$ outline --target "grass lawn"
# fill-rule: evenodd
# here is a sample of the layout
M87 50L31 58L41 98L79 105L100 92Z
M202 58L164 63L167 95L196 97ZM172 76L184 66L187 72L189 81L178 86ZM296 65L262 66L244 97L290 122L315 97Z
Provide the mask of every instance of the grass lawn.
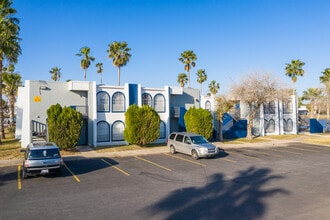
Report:
M126 145L114 146L110 146L98 147L92 148L93 150L99 153L106 152L114 152L123 151L136 150L140 150L148 148L161 147L163 147L167 145L165 144L148 144L148 145L141 147L142 146L132 145Z
M3 139L1 144L0 145L0 160L18 159L22 159L23 157L23 153L19 150L21 150L21 146L19 141L13 138L11 139Z

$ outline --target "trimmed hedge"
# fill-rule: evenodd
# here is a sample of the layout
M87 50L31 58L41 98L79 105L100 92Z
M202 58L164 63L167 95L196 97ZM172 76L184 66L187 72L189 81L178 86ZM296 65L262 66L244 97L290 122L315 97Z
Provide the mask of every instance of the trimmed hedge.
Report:
M136 105L131 105L127 110L125 114L125 122L126 126L124 132L124 137L125 141L131 144L135 144L139 146L143 146L147 144L151 143L158 139L160 134L160 118L157 112L153 108L146 105L139 107Z
M184 118L185 124L187 132L189 132L202 135L203 136L207 139L209 139L212 137L213 129L213 118L210 112L207 110L200 108L196 109L195 107L192 107L185 113Z

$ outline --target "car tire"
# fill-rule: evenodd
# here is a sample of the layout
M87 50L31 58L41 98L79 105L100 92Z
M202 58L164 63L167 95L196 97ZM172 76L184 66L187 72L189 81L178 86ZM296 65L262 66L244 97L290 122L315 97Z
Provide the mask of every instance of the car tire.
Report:
M200 159L199 158L198 154L196 150L192 150L192 157L196 160Z
M175 147L174 146L170 146L170 152L171 154L175 154L176 152Z

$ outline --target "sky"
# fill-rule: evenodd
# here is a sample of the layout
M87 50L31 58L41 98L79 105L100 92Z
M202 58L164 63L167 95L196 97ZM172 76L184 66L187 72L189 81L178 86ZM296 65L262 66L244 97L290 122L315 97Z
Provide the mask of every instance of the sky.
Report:
M303 68L305 72L304 77L299 77L295 86L299 94L311 87L321 87L319 79L324 69L330 67L330 15L330 0L118 0L13 0L13 6L17 11L16 17L20 20L20 33L22 54L19 56L16 71L20 73L23 80L51 80L50 70L54 67L60 67L62 75L60 81L73 80L84 80L83 71L80 66L81 57L75 56L84 45L91 49L91 53L96 59L87 70L87 80L100 84L100 77L95 66L96 62L102 62L104 67L102 75L104 84L118 85L117 68L113 66L106 51L113 41L126 41L131 49L131 58L127 65L121 68L121 83L139 83L142 87L159 88L166 86L178 86L177 75L184 72L184 66L178 59L184 50L193 50L197 57L196 65L191 71L191 87L200 89L196 75L197 69L204 69L208 78L203 84L203 94L208 93L208 85L213 79L220 84L219 94L227 94L233 84L253 72L270 73L290 87L292 82L285 74L285 64L294 59L299 59L307 64Z

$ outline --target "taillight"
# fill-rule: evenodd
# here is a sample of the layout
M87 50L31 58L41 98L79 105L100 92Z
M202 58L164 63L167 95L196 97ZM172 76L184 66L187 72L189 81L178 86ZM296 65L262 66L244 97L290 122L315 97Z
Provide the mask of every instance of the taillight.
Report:
M28 161L24 161L24 166L26 167L30 166L29 165Z
M63 165L64 163L63 162L63 158L60 158L60 164Z

